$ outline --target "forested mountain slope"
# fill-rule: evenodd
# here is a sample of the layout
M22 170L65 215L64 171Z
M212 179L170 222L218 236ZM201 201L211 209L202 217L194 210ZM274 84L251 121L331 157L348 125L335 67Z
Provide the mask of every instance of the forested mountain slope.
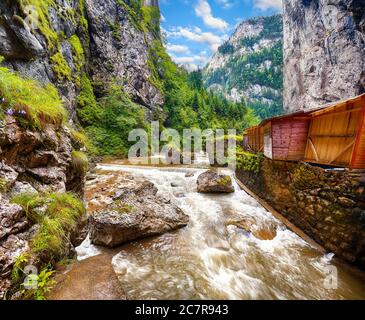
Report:
M221 46L208 64L204 70L204 82L206 87L213 91L222 93L229 99L233 101L246 101L248 105L252 107L261 119L282 113L283 67L283 36L282 15L274 15L274 16L254 18L243 22L239 25L228 41Z

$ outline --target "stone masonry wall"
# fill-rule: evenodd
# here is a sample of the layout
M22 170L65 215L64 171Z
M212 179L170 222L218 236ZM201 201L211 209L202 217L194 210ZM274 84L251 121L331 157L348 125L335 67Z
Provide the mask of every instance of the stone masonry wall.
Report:
M238 170L236 173L238 178L248 187L318 243L341 258L360 267L365 269L365 173L356 172L327 170L302 163L298 163L269 160L265 158L261 164L260 173Z

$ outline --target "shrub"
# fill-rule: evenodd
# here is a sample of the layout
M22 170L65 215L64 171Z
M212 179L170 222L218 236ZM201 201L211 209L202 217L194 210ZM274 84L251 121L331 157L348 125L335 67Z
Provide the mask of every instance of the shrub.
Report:
M77 113L80 121L84 126L88 126L93 124L99 121L102 115L103 110L101 109L96 100L93 89L92 84L90 80L86 74L84 74L81 79L81 84L80 93L77 99Z
M34 276L35 279L34 279L37 283L37 289L27 290L26 295L26 297L32 297L36 300L46 300L46 294L50 292L56 283L56 282L52 277L55 272L50 269L50 267L45 267L47 268L42 269L40 273L39 274Z
M21 193L21 194L14 196L11 200L11 202L15 203L21 206L25 212L26 215L28 220L32 223L37 223L39 219L38 220L40 214L36 209L40 207L45 204L45 198L41 197L38 193Z
M56 88L51 85L46 85L44 86L35 81L20 76L12 72L6 68L0 67L0 97L4 98L4 102L0 106L3 110L3 112L10 114L16 117L19 123L19 124L41 130L47 124L52 124L58 126L62 125L67 118L67 112L62 106L62 102Z
M30 258L30 254L27 252L26 252L17 257L13 267L11 276L12 280L12 283L15 284L19 283L24 273L24 267L27 265Z
M238 151L237 154L237 168L244 171L249 171L257 173L259 173L261 166L261 162L264 156L260 153L256 154L243 151Z
M20 293L23 299L46 300L46 294L51 291L56 282L51 278L55 271L52 271L49 265L45 267L37 274L27 274L27 280L22 281L25 275L26 275L24 270L26 266L31 258L29 253L24 253L18 257L13 267L12 274L12 283L17 286ZM29 287L25 288L25 284L30 286L36 283L36 286L32 289Z
M113 22L112 21L108 21L108 25L109 27L112 31L113 38L117 41L121 41L121 28L120 24L118 20L117 20Z
M129 147L134 144L128 141L128 135L131 130L140 128L148 130L149 128L145 116L143 108L132 102L128 95L124 92L122 88L118 86L111 86L109 90L105 96L97 102L86 95L86 91L92 90L90 82L90 86L83 94L79 98L79 102L83 103L84 107L79 110L80 119L85 126L85 130L87 134L91 138L93 145L93 151L98 154L103 155L117 155L122 157L127 155Z
M69 193L53 193L44 195L32 194L21 194L14 197L11 201L23 207L27 215L28 220L32 223L39 224L39 229L30 244L31 253L38 255L42 261L51 262L57 259L61 259L67 253L69 242L69 234L76 229L79 218L85 213L85 209L83 203L73 195Z
M90 141L82 129L82 131L71 128L70 127L70 131L71 137L79 147L84 147L89 148L90 146Z
M75 171L79 173L83 176L87 173L89 163L86 154L80 151L73 151L72 154L72 165Z

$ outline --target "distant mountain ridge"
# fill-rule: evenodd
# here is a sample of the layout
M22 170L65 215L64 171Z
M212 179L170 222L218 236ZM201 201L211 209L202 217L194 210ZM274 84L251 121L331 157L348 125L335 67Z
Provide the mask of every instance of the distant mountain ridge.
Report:
M213 91L220 92L230 100L239 102L244 101L255 110L256 114L261 118L265 118L283 113L283 26L282 15L278 15L280 14L267 17L259 17L243 21L236 29L232 36L218 50L203 70L203 77L205 86Z

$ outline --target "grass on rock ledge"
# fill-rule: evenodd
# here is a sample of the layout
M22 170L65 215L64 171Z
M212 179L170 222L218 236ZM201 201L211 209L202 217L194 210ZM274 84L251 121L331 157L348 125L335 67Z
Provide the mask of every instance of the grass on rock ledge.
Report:
M75 171L79 173L83 176L86 175L87 172L89 167L89 163L88 158L86 154L80 151L73 151L71 155L72 157L72 165Z
M84 203L74 195L69 193L54 193L42 195L25 193L15 196L11 201L21 206L24 210L30 223L39 225L39 229L31 243L31 251L38 254L42 254L51 261L54 258L62 258L63 254L67 251L68 240L67 240L69 233L75 231L79 220L85 212Z
M30 243L30 247L29 251L19 256L13 268L12 277L13 284L15 291L19 292L24 298L40 300L44 299L47 292L51 289L52 281L51 277L53 273L52 269L55 263L69 257L70 245L70 237L76 230L81 217L86 213L83 202L74 195L69 193L34 194L24 193L11 198L11 202L19 205L23 208L28 220L31 225L38 225L38 229ZM38 288L33 290L24 290L22 283L26 276L24 269L29 263L37 265L41 271L37 276Z
M67 117L67 113L63 106L57 90L53 85L43 85L33 80L22 77L6 68L0 66L0 99L3 99L0 106L3 112L11 115L16 117L20 125L34 129L41 130L49 123L58 127L65 123ZM2 59L0 56L0 64Z

